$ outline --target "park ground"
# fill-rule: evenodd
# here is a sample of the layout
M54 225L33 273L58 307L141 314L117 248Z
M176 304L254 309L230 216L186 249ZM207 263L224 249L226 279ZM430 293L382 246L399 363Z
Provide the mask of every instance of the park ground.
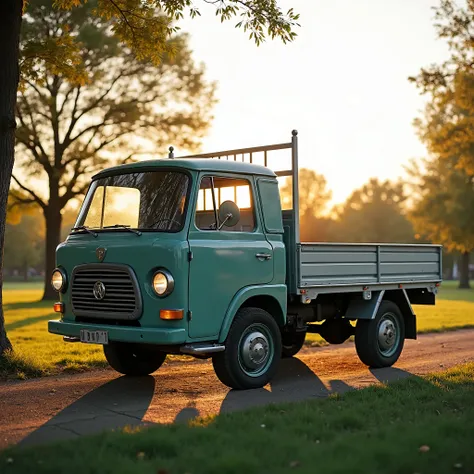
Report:
M268 405L238 413L227 413L194 419L185 423L147 427L132 427L91 436L85 436L47 445L8 448L0 454L0 472L5 473L104 473L213 474L230 473L313 473L317 471L332 473L470 473L474 472L474 452L472 446L474 428L474 363L467 363L438 374L411 377L392 383L369 387L361 390L330 394L327 398L294 403Z
M0 379L11 378L21 379L66 373L76 373L94 369L100 369L108 367L100 346L64 343L61 337L49 334L47 330L47 321L58 316L52 311L52 302L41 302L42 284L38 282L31 283L5 283L3 292L7 333L16 351L0 365ZM414 306L417 315L418 333L439 332L474 327L474 290L458 290L456 282L445 282L442 286L435 306ZM324 341L317 335L308 335L307 345L316 346L324 345ZM177 358L170 358L170 363Z
M100 347L64 344L60 338L47 333L46 323L53 315L50 303L38 302L42 291L38 284L5 286L6 327L16 350L15 355L3 369L5 378L32 378L44 375L63 375L20 382L0 381L0 447L11 445L0 453L0 473L130 473L189 474L285 472L314 473L316 467L327 473L473 473L474 405L474 330L461 328L474 327L474 290L457 290L453 283L444 284L435 307L415 307L420 332L428 332L415 341L409 341L396 368L369 370L358 360L352 343L324 348L312 347L320 343L314 338L297 358L285 360L270 387L246 392L230 391L218 382L208 361L179 362L166 365L155 375L132 380L108 370L88 370L106 366Z

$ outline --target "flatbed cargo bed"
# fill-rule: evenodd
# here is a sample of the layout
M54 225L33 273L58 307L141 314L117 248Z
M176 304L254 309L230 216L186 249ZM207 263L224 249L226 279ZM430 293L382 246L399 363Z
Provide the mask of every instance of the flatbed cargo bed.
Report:
M362 287L370 289L391 289L403 284L406 288L423 287L434 285L442 280L442 268L441 257L442 247L438 245L409 244L313 243L302 243L297 246L297 293L301 293L301 289L315 288L320 292L337 292L338 287L340 292L355 291L361 291Z

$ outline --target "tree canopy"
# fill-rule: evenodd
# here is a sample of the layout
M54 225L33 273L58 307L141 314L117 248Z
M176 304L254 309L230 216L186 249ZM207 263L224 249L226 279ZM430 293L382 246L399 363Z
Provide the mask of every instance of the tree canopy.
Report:
M150 0L146 2L139 0L100 0L94 13L105 20L113 20L113 31L118 37L135 51L139 59L146 59L155 62L160 62L164 54L172 51L166 39L180 28L175 24L188 13L192 19L200 15L199 5L191 0ZM222 22L237 18L235 26L249 33L249 37L259 44L268 36L273 39L278 37L285 43L293 40L296 36L295 28L298 24L299 15L291 8L285 13L278 5L277 0L204 0L204 3L214 5L216 15ZM55 0L55 6L67 10L85 4L86 0ZM156 12L163 12L165 16L158 16Z
M303 168L299 170L299 194L300 218L310 215L319 216L325 211L327 205L331 198L332 193L327 187L327 182L325 177L310 169ZM281 190L282 202L282 207L285 208L291 207L292 199L292 183L288 179L282 186Z
M169 143L191 150L198 147L211 122L214 99L214 84L205 79L204 66L194 64L185 34L170 39L176 49L174 55L165 54L158 65L140 60L111 33L111 23L92 14L98 3L93 0L70 11L53 9L52 0L31 0L23 25L21 59L28 65L27 55L33 42L51 44L54 52L67 24L67 32L75 38L79 60L76 65L70 64L65 74L54 63L36 57L20 90L17 103L17 115L19 122L17 133L17 157L11 194L19 202L24 204L33 203L41 207L45 215L47 228L46 275L54 269L54 251L60 240L61 213L70 200L84 193L90 175L104 167L134 159L145 152L156 157ZM31 177L48 182L49 194L34 186ZM49 281L45 281L45 297L52 296Z
M310 169L302 168L299 172L299 200L300 222L300 239L307 242L326 241L330 240L331 219L323 217L333 193L328 189L326 178L322 175ZM292 204L292 185L291 180L287 180L281 187L282 208L291 208Z
M420 137L430 153L430 158L412 167L411 172L415 184L414 207L411 215L418 233L443 244L450 250L459 250L463 256L461 264L461 287L469 287L468 276L469 254L474 248L473 206L474 202L474 18L474 2L470 0L460 5L455 0L442 0L440 5L436 10L436 20L435 27L439 38L447 41L451 54L445 62L421 69L418 76L410 78L429 99L422 116L416 119L414 123Z
M353 192L342 206L336 211L337 217L336 233L335 240L347 242L397 242L404 243L414 241L414 236L412 227L406 216L404 204L407 198L403 184L399 182L381 181L376 178L371 178L368 183Z
M431 154L450 160L456 158L456 165L470 174L474 174L474 2L470 0L460 6L456 0L442 0L439 7L435 9L435 28L439 39L447 40L451 55L445 62L422 68L417 76L409 78L430 99L422 118L416 120L415 124L423 140Z
M4 269L11 274L15 271L22 275L24 280L28 279L28 274L31 267L37 267L44 268L44 243L45 231L44 220L39 209L37 207L34 211L26 213L21 213L14 223L7 224L5 238L6 242L4 258Z

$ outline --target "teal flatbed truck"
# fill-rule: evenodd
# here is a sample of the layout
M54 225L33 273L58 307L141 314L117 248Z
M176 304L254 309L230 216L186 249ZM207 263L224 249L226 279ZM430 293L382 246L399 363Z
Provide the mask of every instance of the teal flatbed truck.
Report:
M397 361L406 338L416 339L416 319L411 304L433 305L442 276L440 245L301 243L299 236L298 161L298 138L295 130L289 143L225 151L174 159L172 147L168 158L123 165L104 170L94 176L71 234L57 249L57 267L52 276L52 284L61 298L54 306L61 319L49 321L49 332L65 336L64 341L102 344L108 363L120 373L133 376L149 374L160 368L168 354L186 354L200 358L211 358L218 378L229 387L243 389L262 387L274 377L281 357L292 357L302 348L307 333L318 333L330 343L340 344L354 334L356 350L362 362L371 367L389 367ZM292 180L292 208L282 210L278 182L280 178ZM279 163L282 152L288 154L291 165L274 172L267 166L272 157Z

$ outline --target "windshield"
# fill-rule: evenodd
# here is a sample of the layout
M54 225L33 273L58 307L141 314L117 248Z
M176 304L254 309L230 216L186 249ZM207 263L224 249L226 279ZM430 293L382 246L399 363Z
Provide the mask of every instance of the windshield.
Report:
M173 171L152 171L123 174L99 179L94 181L87 195L75 226L76 230L82 226L91 229L118 229L128 227L133 229L172 232L177 232L183 228L185 216L189 183L189 178L185 173Z

